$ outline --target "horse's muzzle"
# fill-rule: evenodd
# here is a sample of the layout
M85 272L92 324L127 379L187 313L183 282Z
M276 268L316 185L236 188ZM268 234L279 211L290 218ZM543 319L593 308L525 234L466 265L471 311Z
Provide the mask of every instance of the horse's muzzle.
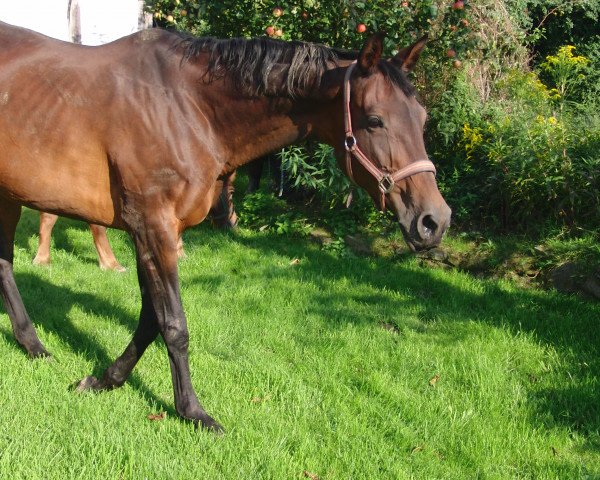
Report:
M411 250L415 252L430 249L439 245L446 231L450 224L451 214L451 209L446 205L436 211L423 212L419 216L415 216L412 221L408 229L401 221L400 227L406 242Z

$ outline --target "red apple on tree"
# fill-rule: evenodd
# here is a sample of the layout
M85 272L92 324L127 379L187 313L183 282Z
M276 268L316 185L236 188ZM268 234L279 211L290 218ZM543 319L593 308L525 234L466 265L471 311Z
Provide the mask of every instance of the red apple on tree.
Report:
M448 49L446 52L446 56L449 58L454 58L456 55L456 51L453 49Z
M265 33L270 36L273 36L275 31L275 28L272 26L267 26L265 30Z
M277 37L281 37L283 34L283 30L280 28L279 28L275 30L274 35Z
M460 10L464 9L464 4L463 0L456 0L452 6L452 9L456 10Z
M356 31L359 33L364 33L367 29L366 25L363 23L359 23L356 27Z
M277 7L273 9L273 16L279 18L277 17L281 17L283 13L283 10L281 8Z

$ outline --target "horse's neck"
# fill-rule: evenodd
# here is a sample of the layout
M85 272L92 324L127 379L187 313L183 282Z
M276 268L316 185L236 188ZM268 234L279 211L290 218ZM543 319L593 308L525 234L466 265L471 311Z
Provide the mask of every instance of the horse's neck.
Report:
M343 115L341 99L335 98L317 98L309 99L303 98L279 100L266 99L256 100L248 100L248 106L240 108L239 115L243 121L244 112L251 116L250 120L239 122L235 133L226 139L229 152L227 170L232 171L244 164L312 136L335 147L337 141L341 146L343 139Z

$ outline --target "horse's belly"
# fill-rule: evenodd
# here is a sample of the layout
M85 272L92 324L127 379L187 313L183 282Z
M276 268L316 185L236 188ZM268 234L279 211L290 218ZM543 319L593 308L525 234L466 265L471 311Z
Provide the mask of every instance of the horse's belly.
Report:
M93 223L111 225L115 222L111 195L107 161L82 154L75 159L68 153L54 152L50 150L43 152L29 150L25 147L17 148L4 148L0 152L0 195L36 209L84 219ZM7 138L0 132L0 146L7 145Z

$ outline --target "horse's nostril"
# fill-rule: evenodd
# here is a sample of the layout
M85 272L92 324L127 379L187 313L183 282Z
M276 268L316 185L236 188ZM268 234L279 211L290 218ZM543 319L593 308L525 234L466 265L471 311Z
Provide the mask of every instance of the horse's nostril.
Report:
M438 224L435 221L431 215L424 215L421 220L421 223L423 227L423 234L427 237L433 236L432 235L436 232L438 228Z

